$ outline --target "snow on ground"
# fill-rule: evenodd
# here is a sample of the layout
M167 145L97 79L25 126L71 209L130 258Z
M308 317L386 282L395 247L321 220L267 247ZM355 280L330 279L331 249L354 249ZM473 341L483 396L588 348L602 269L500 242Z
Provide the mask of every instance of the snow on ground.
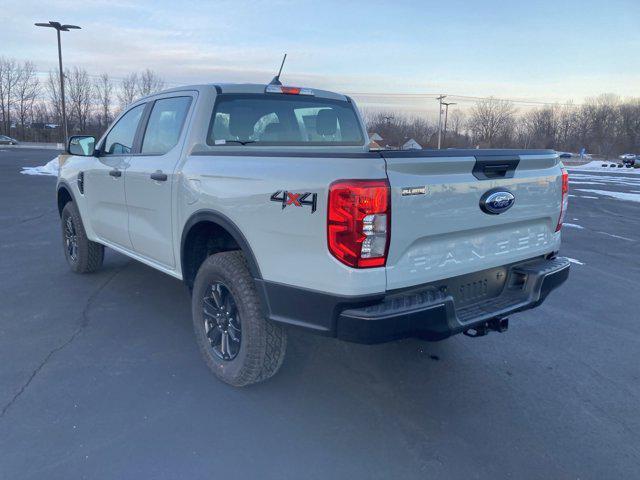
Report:
M35 175L56 176L58 175L59 165L58 157L55 157L44 165L35 167L23 167L21 173L27 175Z
M584 265L584 262L582 262L576 259L568 257L564 257L571 263L573 263L579 265Z
M618 235L617 235L602 231L598 231L596 232L610 237L627 241L635 242L635 240L634 239Z
M620 200L636 202L640 203L640 194L610 191L603 190L589 189L576 189L577 191L591 193L603 196L606 196Z
M615 185L633 187L640 187L640 177L636 178L617 175L592 175L581 173L574 173L569 175L569 181L570 185Z
M586 164L577 166L568 166L566 167L570 172L575 171L584 171L589 172L595 171L613 173L618 173L633 174L640 175L640 169L630 168L617 168L617 164L613 167L604 167L601 165L611 165L611 162L603 161L593 161Z
M584 229L584 227L580 225L576 224L563 222L563 226L566 227L580 229Z

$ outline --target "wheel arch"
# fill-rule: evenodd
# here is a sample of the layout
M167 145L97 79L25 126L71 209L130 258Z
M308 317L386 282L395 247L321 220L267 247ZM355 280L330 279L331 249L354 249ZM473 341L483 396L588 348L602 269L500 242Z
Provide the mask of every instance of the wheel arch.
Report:
M62 216L62 212L66 204L71 201L75 203L75 198L70 187L64 182L60 182L57 188L57 203L59 215Z
M254 279L262 279L261 273L254 254L244 235L236 224L222 213L211 210L199 210L191 215L182 229L180 249L180 258L182 274L184 283L191 289L198 269L202 262L211 254L224 251L239 250L244 254L250 273ZM215 243L207 242L203 243L203 240L215 239Z

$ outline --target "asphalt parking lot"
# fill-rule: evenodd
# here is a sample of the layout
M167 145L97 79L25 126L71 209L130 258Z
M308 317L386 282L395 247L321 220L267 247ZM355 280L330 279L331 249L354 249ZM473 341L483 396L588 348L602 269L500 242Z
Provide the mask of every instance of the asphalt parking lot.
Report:
M217 381L202 362L193 337L188 293L179 281L109 250L103 268L96 274L82 276L71 273L64 260L54 196L55 178L20 175L20 167L42 165L56 154L52 150L0 149L0 479L136 478L315 478L606 479L639 478L640 468L640 202L640 175L572 171L571 196L561 253L575 260L569 281L540 308L514 316L508 332L475 339L459 336L437 343L407 340L376 346L355 345L292 331L287 357L279 374L267 383L236 390Z

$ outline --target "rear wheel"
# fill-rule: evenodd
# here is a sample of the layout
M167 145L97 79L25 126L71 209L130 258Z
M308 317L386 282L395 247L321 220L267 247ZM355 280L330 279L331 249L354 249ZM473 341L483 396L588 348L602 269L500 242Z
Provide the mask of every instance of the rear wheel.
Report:
M284 358L286 347L286 333L283 328L267 320L263 314L254 283L241 252L233 251L216 254L209 257L202 263L195 280L192 299L192 313L194 328L198 344L207 365L219 379L233 386L243 386L269 379L278 371Z
M100 268L103 262L104 254L104 246L88 239L77 207L73 202L68 202L63 209L61 218L62 224L62 233L65 256L69 265L74 272L79 273L88 273L93 272Z

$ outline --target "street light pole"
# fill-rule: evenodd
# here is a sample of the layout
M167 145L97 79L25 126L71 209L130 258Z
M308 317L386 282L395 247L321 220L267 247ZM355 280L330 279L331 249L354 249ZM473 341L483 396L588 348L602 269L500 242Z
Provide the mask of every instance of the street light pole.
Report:
M68 136L68 130L66 114L65 96L64 87L64 76L62 63L61 42L61 31L69 31L69 29L80 29L81 27L75 25L61 24L58 22L50 21L47 23L35 23L35 26L52 28L56 29L57 35L58 54L59 66L60 88L63 131L63 144L66 143Z
M448 114L448 109L450 105L455 105L458 103L448 102L441 102L443 103L441 104L445 106L445 117L444 126L443 143L447 144L446 143L447 126Z
M64 76L62 64L61 43L61 38L60 29L56 29L58 50L59 68L60 89L61 95L61 101L62 117L64 137L62 144L66 143L68 136L68 128L66 114L65 96L64 87Z
M446 98L446 95L441 95L436 98L439 102L439 107L438 128L438 136L437 149L441 149L442 126L442 111L443 99Z

